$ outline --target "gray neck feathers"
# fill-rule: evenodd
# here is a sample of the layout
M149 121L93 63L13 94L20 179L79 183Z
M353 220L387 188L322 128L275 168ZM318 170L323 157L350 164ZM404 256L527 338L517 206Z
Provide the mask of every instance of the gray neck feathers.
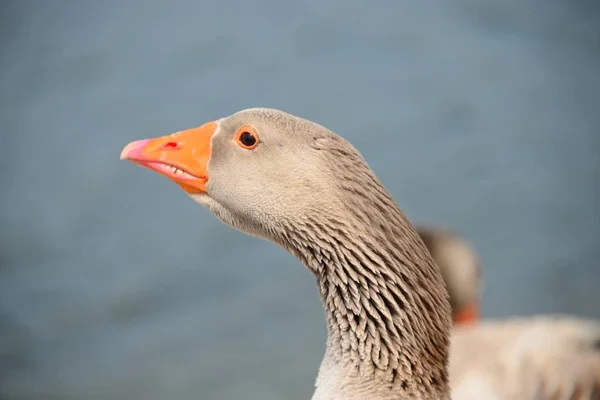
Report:
M408 393L423 394L448 393L448 379L449 335L451 324L449 300L441 275L420 238L388 193L356 152L344 150L344 146L331 147L330 142L327 147L328 152L338 152L336 170L339 175L334 181L336 197L320 209L296 215L279 235L281 243L300 259L316 276L326 312L329 338L326 356L342 368L383 382L390 387Z

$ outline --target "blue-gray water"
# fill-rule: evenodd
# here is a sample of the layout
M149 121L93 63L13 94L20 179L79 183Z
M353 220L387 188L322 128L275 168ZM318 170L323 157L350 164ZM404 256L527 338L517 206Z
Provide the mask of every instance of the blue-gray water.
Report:
M474 242L484 261L486 288L483 310L487 317L559 311L600 318L600 228L598 184L600 137L600 23L598 8L592 1L468 0L349 2L340 0L282 1L37 1L1 3L0 150L1 203L0 216L0 397L8 399L302 399L310 396L324 346L325 327L313 277L291 256L270 243L246 236L225 226L166 179L118 159L121 148L131 140L170 133L253 106L273 106L316 121L344 135L358 147L412 221L438 224L456 229Z

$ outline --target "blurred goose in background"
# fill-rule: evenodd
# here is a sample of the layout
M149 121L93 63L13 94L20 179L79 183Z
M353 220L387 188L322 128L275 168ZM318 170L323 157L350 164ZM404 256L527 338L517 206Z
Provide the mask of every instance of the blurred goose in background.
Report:
M417 233L356 149L341 137L320 125L274 109L249 109L201 126L163 137L132 142L123 149L121 157L164 175L176 183L194 200L210 209L222 222L248 234L275 242L297 257L315 276L325 311L328 334L325 354L319 370L313 400L450 399L448 371L447 367L451 326L451 309L442 276Z
M439 267L446 282L453 311L454 324L450 362L450 374L453 398L457 400L464 399L537 399L600 400L600 322L581 318L559 315L552 315L528 317L515 317L503 320L479 320L479 304L482 292L482 273L478 257L471 244L458 235L446 229L427 226L417 226L417 230Z
M483 288L482 272L478 255L470 243L461 237L446 229L421 225L417 225L416 229L433 258L439 267L449 293L453 320L454 324L468 324L475 323L479 317L479 304Z

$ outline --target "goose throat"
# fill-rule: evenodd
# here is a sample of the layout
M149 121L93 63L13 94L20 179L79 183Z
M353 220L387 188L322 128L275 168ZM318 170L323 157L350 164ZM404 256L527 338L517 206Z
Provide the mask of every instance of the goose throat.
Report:
M296 231L286 236L287 247L315 274L325 310L328 330L326 357L348 373L377 377L391 386L399 385L408 392L425 382L435 390L448 386L448 375L444 360L448 357L449 337L445 328L449 325L449 311L447 295L440 274L413 228L398 209L398 215L382 215L379 224L374 217L368 225L356 217L335 218L332 213L313 218L307 217L304 224L295 223Z

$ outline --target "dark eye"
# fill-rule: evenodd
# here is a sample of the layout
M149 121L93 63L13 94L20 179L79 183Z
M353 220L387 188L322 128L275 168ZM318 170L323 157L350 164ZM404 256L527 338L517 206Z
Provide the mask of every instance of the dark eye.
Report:
M256 138L249 132L243 132L240 136L240 140L243 145L247 147L252 147L256 142Z
M255 148L258 143L258 138L253 128L249 127L250 126L246 126L239 130L237 135L237 140L240 146L246 149L251 149Z

